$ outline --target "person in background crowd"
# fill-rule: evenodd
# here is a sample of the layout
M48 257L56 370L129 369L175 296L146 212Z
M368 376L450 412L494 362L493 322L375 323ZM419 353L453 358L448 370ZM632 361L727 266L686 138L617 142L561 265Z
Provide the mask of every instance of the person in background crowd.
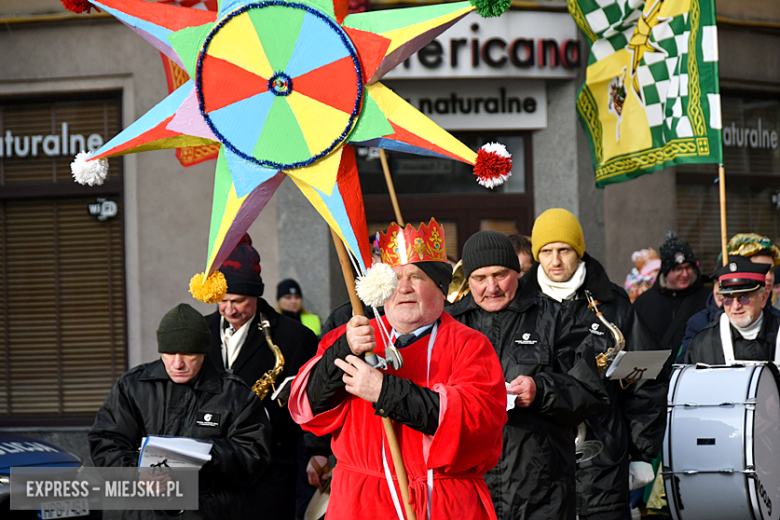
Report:
M500 364L489 341L481 334L456 322L442 310L453 270L446 260L443 230L433 219L428 227L422 224L419 231L394 225L380 240L383 260L390 265L398 278L398 287L385 306L385 317L372 320L356 315L348 323L323 338L317 356L304 366L296 379L290 402L291 415L309 431L319 434L333 434L333 451L338 461L333 474L328 516L332 519L387 519L403 515L397 498L402 495L391 472L390 449L384 439L381 416L393 419L409 480L410 503L419 520L429 517L439 519L486 520L496 518L483 473L496 464L501 450L501 429L506 420L506 400ZM366 352L386 353L378 319L403 357L402 368L375 369L362 358ZM394 236L404 234L406 250L399 256Z
M262 326L266 320L270 328L270 341L279 348L284 359L284 366L274 385L278 389L287 378L294 377L300 367L316 353L317 338L312 331L297 321L277 313L262 297L264 291L259 254L252 246L251 238L246 233L219 269L224 275L227 282L227 291L216 312L206 317L211 333L211 348L208 357L220 371L226 371L238 377L251 387L275 367L276 359ZM271 463L268 471L261 477L252 496L254 509L262 512L263 518L278 520L294 520L296 511L296 483L298 478L298 465L303 476L305 463L299 461L298 450L303 451L302 430L292 419L285 404L284 395L277 401L271 401L272 388L264 400L272 425ZM289 380L286 388L289 393Z
M655 475L651 463L660 450L663 439L666 413L667 375L654 380L646 380L626 386L623 381L607 379L604 373L607 367L605 363L602 374L602 381L608 393L610 406L602 413L585 419L585 436L577 441L599 441L604 448L593 459L580 462L577 467L577 513L580 520L622 520L629 507L629 490L641 487L653 480ZM544 211L536 220L532 232L533 253L538 262L529 273L527 287L541 292L549 299L559 303L577 323L579 328L586 331L596 356L618 347L615 336L590 307L587 299L589 294L606 320L622 332L626 351L653 350L659 348L648 328L636 313L624 290L610 281L602 265L587 253L581 225L573 214L561 207Z
M694 337L686 354L685 362L690 364L699 363L714 365L730 365L740 361L779 361L776 349L777 334L780 327L780 317L772 313L765 305L771 291L766 286L766 274L769 270L769 264L752 262L741 256L729 255L727 265L719 268L715 273L718 279L719 292L723 299L724 313L708 325Z
M277 286L277 311L286 316L300 322L313 331L316 336L319 336L321 327L320 320L318 316L307 311L303 306L303 298L300 286L294 279L284 279Z
M586 341L587 331L572 332L575 323L561 306L531 287L532 277L519 289L519 259L506 235L493 231L481 231L471 236L463 247L463 268L472 291L447 309L454 319L487 335L500 359L506 383L508 421L504 428L502 453L498 465L485 476L499 520L574 520L576 514L575 453L575 429L587 417L597 415L607 407L607 396L597 369L592 342Z
M685 357L691 341L695 335L720 315L723 305L723 298L720 294L717 279L714 275L704 276L702 278L714 279L715 281L710 295L707 300L705 308L692 316L688 321L680 350L676 357L676 363L680 364L685 363ZM718 261L720 260L720 256L718 256Z
M92 459L96 467L137 467L142 439L149 435L180 436L206 440L212 444L211 459L199 470L199 513L202 518L248 520L258 518L257 511L252 507L253 485L270 462L270 425L262 404L248 386L240 378L217 370L205 356L211 346L211 334L203 317L189 305L180 304L163 317L157 331L159 360L133 368L120 377L98 412L88 437ZM170 518L165 512L124 511L123 518Z
M710 291L703 283L698 261L690 245L679 238L675 232L670 231L665 235L665 239L660 249L661 271L654 285L638 297L633 304L638 314L649 327L652 334L661 349L670 350L674 353L679 351L688 321L692 316L704 308ZM670 359L670 364L674 359L674 354Z
M510 234L512 235L507 235L513 247L516 254L517 254L520 266L520 277L524 276L532 266L534 261L532 256L531 237L519 234Z
M626 278L624 286L631 303L635 301L637 297L650 288L654 284L661 267L661 259L653 248L648 248L633 252L631 259L635 264L635 266Z
M778 310L780 310L780 267L774 270L774 283L772 287L773 297L773 307Z

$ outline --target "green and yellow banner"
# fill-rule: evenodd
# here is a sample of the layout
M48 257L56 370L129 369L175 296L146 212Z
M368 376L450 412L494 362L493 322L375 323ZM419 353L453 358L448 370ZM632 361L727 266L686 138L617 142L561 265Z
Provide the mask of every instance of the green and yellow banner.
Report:
M589 44L591 50L585 83L578 92L577 110L590 143L597 186L624 181L676 164L689 163L722 163L720 98L718 80L718 47L714 0L567 0L569 10Z

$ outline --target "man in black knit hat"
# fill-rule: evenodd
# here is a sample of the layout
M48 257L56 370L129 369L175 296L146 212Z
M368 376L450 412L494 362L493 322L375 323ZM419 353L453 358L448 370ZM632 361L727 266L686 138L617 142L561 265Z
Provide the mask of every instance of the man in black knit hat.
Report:
M280 349L284 359L283 370L276 380L277 387L287 378L295 375L301 366L315 354L318 340L312 331L300 323L278 313L262 297L264 291L259 254L252 245L250 236L246 233L219 269L224 275L227 282L227 293L218 306L218 311L206 317L211 333L211 349L207 357L221 370L231 372L251 386L274 368L276 360L260 324L266 319L270 325L271 341ZM271 447L271 464L256 486L254 496L257 519L293 520L295 516L298 451L303 433L300 427L293 422L284 401L271 402L271 391L264 401L271 420L273 440Z
M636 299L633 306L649 328L660 348L672 350L674 358L679 350L684 336L687 322L692 316L705 308L710 289L704 286L698 260L689 244L679 238L676 233L670 231L665 236L665 240L659 251L662 263L661 270L655 284Z
M261 403L245 383L233 375L219 372L205 357L210 348L210 332L203 317L189 305L180 304L165 315L157 331L158 349L162 359L133 368L120 377L98 412L93 426L88 436L92 460L97 467L137 467L142 438L149 435L181 436L211 441L211 459L199 470L199 517L244 520L258 518L251 499L255 491L253 485L269 463L270 436L268 419ZM126 511L123 518L150 518L149 511Z
M485 334L494 346L501 362L507 387L507 423L504 429L502 454L497 466L485 476L499 520L573 520L575 516L575 469L574 430L583 420L606 409L607 397L595 364L595 354L591 343L584 341L588 333L572 334L573 320L564 313L561 307L538 291L525 292L519 288L518 276L521 268L511 243L506 236L495 231L481 231L469 238L463 247L463 269L472 292L448 309L453 318ZM523 287L529 284L525 276Z

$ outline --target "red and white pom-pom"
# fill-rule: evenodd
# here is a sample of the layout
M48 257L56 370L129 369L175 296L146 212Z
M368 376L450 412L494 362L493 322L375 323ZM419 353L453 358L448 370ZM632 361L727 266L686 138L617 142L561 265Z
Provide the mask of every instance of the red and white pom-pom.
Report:
M93 160L87 160L92 156L92 152L82 152L76 155L75 159L71 164L72 175L77 182L83 185L87 185L91 186L98 185L102 185L107 176L108 170L108 160L104 158Z
M387 264L376 262L372 267L368 268L365 275L359 277L356 282L356 293L363 302L372 307L380 307L390 300L398 285L398 280L396 275L392 268Z
M511 155L507 150L505 146L499 143L486 143L478 152L473 173L478 177L478 183L488 188L493 188L502 184L511 176L511 172L512 164Z
M66 9L72 12L78 13L89 12L94 6L90 4L90 2L86 0L61 0L61 2Z

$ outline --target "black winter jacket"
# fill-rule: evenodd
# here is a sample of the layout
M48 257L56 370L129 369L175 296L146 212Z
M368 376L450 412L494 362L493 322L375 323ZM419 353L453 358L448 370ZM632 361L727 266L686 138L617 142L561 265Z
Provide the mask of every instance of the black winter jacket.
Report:
M270 426L261 402L245 384L233 375L219 374L209 361L205 360L200 373L190 383L175 384L167 374L162 360L137 366L121 376L99 411L88 437L93 463L98 467L134 467L138 465L138 451L143 437L149 435L185 436L212 442L212 459L201 468L199 476L200 491L199 496L200 513L207 519L231 518L236 520L256 518L247 504L250 488L269 463ZM124 518L152 518L153 512L127 511ZM198 426L205 412L210 413L219 426Z
M300 368L316 353L317 339L314 333L299 322L278 313L262 298L258 298L257 312L250 324L246 339L232 367L233 373L251 387L257 380L274 367L275 357L266 340L265 335L260 326L260 312L268 318L271 328L272 341L281 351L285 361L283 370L276 381L277 385L282 383L285 378L296 375ZM303 430L292 420L287 405L280 407L276 401L271 401L270 391L264 402L272 424L271 463L267 471L263 474L255 488L252 498L255 508L262 512L256 518L274 520L293 520L295 516L295 493L297 478L297 456L299 440L303 437ZM212 332L212 346L208 357L220 371L225 370L221 352L220 315L217 311L205 318ZM288 391L292 385L288 383Z
M753 340L748 340L742 337L738 331L732 326L730 327L735 359L747 361L773 361L775 357L776 340L780 323L780 318L766 307L763 311L763 321L757 337ZM712 365L721 365L725 364L720 335L719 320L716 319L694 336L686 353L685 364L701 363Z
M485 476L499 520L573 520L575 516L575 446L576 426L586 418L600 413L607 405L607 396L595 364L595 356L591 344L583 341L585 334L573 331L573 321L564 319L562 307L535 290L523 286L505 309L497 312L488 312L479 307L470 294L448 308L448 312L457 320L485 334L494 346L501 362L506 381L510 382L520 375L532 376L537 386L536 400L528 407L510 409L504 431L502 453L498 465Z
M659 452L663 439L666 421L666 401L668 373L662 372L656 380L641 381L623 389L619 382L602 377L609 396L610 406L602 413L585 420L587 430L586 441L596 440L603 444L603 450L594 458L577 465L577 490L578 512L581 516L626 509L629 501L628 474L629 461L652 462ZM625 339L625 349L629 351L658 349L658 345L642 319L636 314L625 291L609 281L607 274L599 262L585 253L583 257L586 269L585 280L573 298L560 303L577 324L576 329L587 334L587 340L597 355L615 346L614 336L589 307L584 291L590 291L604 317L621 331ZM541 267L536 262L527 275L527 288L539 290L536 271Z
M669 349L676 354L681 347L688 320L695 314L705 308L707 299L711 293L711 289L703 285L698 267L695 270L697 278L687 289L679 291L666 288L662 286L664 275L659 276L654 285L638 297L633 304L637 312L642 318L649 328L651 333L662 349ZM664 342L664 337L669 338Z

